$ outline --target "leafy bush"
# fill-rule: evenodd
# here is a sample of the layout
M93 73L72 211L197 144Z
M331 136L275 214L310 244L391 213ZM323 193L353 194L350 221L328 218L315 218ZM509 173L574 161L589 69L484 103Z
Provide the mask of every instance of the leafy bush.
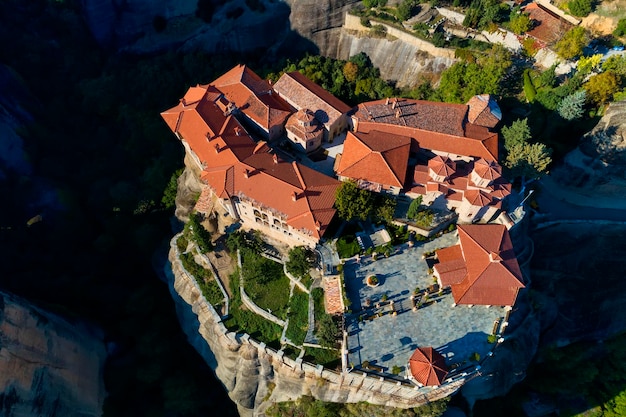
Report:
M523 13L515 15L509 22L509 26L512 31L517 34L522 34L528 31L531 27L532 22L528 15Z
M178 250L181 253L185 251L186 251L189 242L188 241L186 237L182 234L181 234L177 240L176 242Z
M337 327L331 315L327 314L323 314L318 318L316 318L316 335L319 341L320 345L330 348L335 348L337 341Z
M332 369L338 369L341 365L341 359L339 350L333 349L324 349L312 348L308 347L305 351L304 359L313 363L320 364L327 368Z
M190 217L188 222L185 226L185 230L188 237L194 241L198 246L201 252L205 253L213 250L213 247L211 235L204 227L201 223L201 215L197 213L193 213Z
M420 207L422 202L422 196L418 196L418 197L412 200L407 211L406 215L408 219L415 219L420 211L421 211Z
M354 235L348 235L342 237L337 240L336 245L337 251L340 258L349 258L361 252L361 249Z

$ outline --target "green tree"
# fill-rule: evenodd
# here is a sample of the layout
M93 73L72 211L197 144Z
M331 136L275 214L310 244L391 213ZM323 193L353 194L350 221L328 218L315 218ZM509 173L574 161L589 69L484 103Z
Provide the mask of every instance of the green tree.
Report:
M510 126L504 126L501 131L504 139L504 143L505 149L510 152L515 146L525 144L528 142L531 137L531 133L528 124L528 118L515 120Z
M531 20L528 15L524 13L520 13L515 15L510 21L509 26L512 31L517 34L522 34L528 31L531 27Z
M181 168L174 172L171 176L169 181L164 191L161 199L161 203L163 204L166 209L170 209L175 206L175 202L177 191L177 182L178 178L182 173L183 169Z
M555 50L559 56L565 59L571 59L582 54L583 49L587 42L587 35L584 28L580 26L576 26L565 33L561 40L558 41L555 46Z
M577 71L582 75L586 75L600 67L601 61L603 54L596 54L588 57L580 57L577 63Z
M286 263L286 267L288 272L297 277L303 277L308 274L310 269L313 266L314 258L313 254L309 248L302 246L298 246L300 247L295 247L289 250L289 259Z
M615 30L613 31L613 35L619 37L624 36L626 33L626 18L622 19L620 19Z
M608 71L610 70L614 72L622 78L626 77L626 55L613 55L602 64L602 71Z
M336 192L336 197L335 206L341 218L348 221L356 219L365 220L372 214L374 199L373 195L369 191L360 189L355 181L351 180L342 182Z
M211 251L213 247L211 234L207 231L201 223L202 217L199 213L192 213L189 218L189 222L184 226L188 233L198 246L201 252L205 253Z
M523 74L523 80L524 92L527 102L532 103L535 99L537 92L534 86L532 79L530 75L530 70L526 69Z
M558 108L558 112L561 117L569 121L577 119L581 117L584 113L584 106L586 99L586 90L581 90L564 98Z
M378 219L387 223L391 223L393 221L396 205L396 199L392 197L380 194L375 197L375 214Z
M609 70L591 77L584 85L584 87L591 101L599 105L601 105L611 100L617 90L618 84L618 78L615 72Z
M417 218L421 210L422 196L418 196L418 197L412 200L407 211L406 215L408 219L412 220Z
M404 0L397 6L397 16L400 21L406 21L411 17L418 11L419 3L417 0Z
M626 415L626 391L622 391L616 396L603 406L604 410L602 416L605 417L621 417Z
M552 160L551 155L552 151L546 145L539 143L532 144L526 143L521 143L513 146L508 152L505 165L510 171L511 177L515 178L520 177L523 183L527 180L537 179L546 172L548 167Z
M358 75L359 69L358 65L353 62L347 61L349 62L346 62L343 68L343 73L347 81L352 82L356 80Z
M592 8L592 0L571 0L568 4L569 12L575 16L582 17L586 16L591 12Z
M557 82L556 69L559 63L554 63L551 67L540 73L538 79L540 87L546 87L551 88L555 86Z

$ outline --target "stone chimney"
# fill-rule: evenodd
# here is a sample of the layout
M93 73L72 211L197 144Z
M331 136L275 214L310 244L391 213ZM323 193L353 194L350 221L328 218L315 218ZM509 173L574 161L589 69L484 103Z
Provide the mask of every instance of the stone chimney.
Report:
M277 164L278 162L278 156L275 154L273 154L273 160L274 164Z
M292 201L295 201L293 202L297 201L298 197L298 195L296 191L293 191L292 194Z
M387 96L385 104L388 105L389 105L390 101L388 97Z
M400 116L401 113L399 108L397 108L395 114L395 116L397 119L401 117Z
M214 146L216 153L219 153L221 151L220 147L218 143L217 142Z
M241 130L237 125L234 129L234 132L236 136L240 136L241 132Z
M250 177L250 170L246 168L245 170L244 168L244 176L246 179Z

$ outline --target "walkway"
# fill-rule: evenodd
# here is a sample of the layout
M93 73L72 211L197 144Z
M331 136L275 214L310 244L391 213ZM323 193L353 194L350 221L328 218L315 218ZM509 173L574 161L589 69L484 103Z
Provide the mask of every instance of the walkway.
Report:
M449 233L430 242L410 248L406 245L399 246L400 253L373 262L370 257L361 259L361 265L352 260L344 266L347 291L353 313L346 316L348 336L349 364L357 366L366 360L389 371L394 365L404 368L415 348L419 346L433 346L442 352L447 359L448 364L455 363L468 366L470 357L475 351L483 358L494 346L486 341L493 328L494 322L505 317L505 308L480 306L453 306L454 301L451 294L444 295L428 306L412 311L411 294L416 287L425 288L434 283L426 262L422 258L423 252L457 244L457 233ZM372 315L372 308L365 307L369 297L372 305L379 301L383 294L387 294L389 300L393 300L398 314L394 316L388 314L368 320L364 318ZM375 273L381 283L374 289L365 284L366 277Z

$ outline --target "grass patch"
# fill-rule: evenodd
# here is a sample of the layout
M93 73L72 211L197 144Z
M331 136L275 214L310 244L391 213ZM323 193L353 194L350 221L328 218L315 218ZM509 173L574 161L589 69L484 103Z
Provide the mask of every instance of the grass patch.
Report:
M304 360L313 363L322 365L326 368L331 369L339 369L341 366L341 359L339 350L333 349L329 349L309 348L307 347L305 351Z
M308 325L308 305L309 295L303 292L296 287L290 301L290 310L288 315L289 321L288 327L286 331L286 337L295 344L302 345L306 336Z
M287 308L289 301L289 294L290 280L284 275L282 265L261 256L249 250L242 250L242 261L245 291L254 302L260 307L266 310L271 310L271 313L282 319L286 319Z
M338 239L336 243L336 247L340 258L349 258L361 252L361 249L354 235L347 235Z
M280 349L280 339L282 332L282 328L276 324L266 320L252 312L245 310L242 304L239 288L239 270L236 270L230 277L230 285L233 296L231 300L230 314L230 318L224 322L225 326L230 330L240 333L247 333L255 339L265 343L269 346L275 349Z

